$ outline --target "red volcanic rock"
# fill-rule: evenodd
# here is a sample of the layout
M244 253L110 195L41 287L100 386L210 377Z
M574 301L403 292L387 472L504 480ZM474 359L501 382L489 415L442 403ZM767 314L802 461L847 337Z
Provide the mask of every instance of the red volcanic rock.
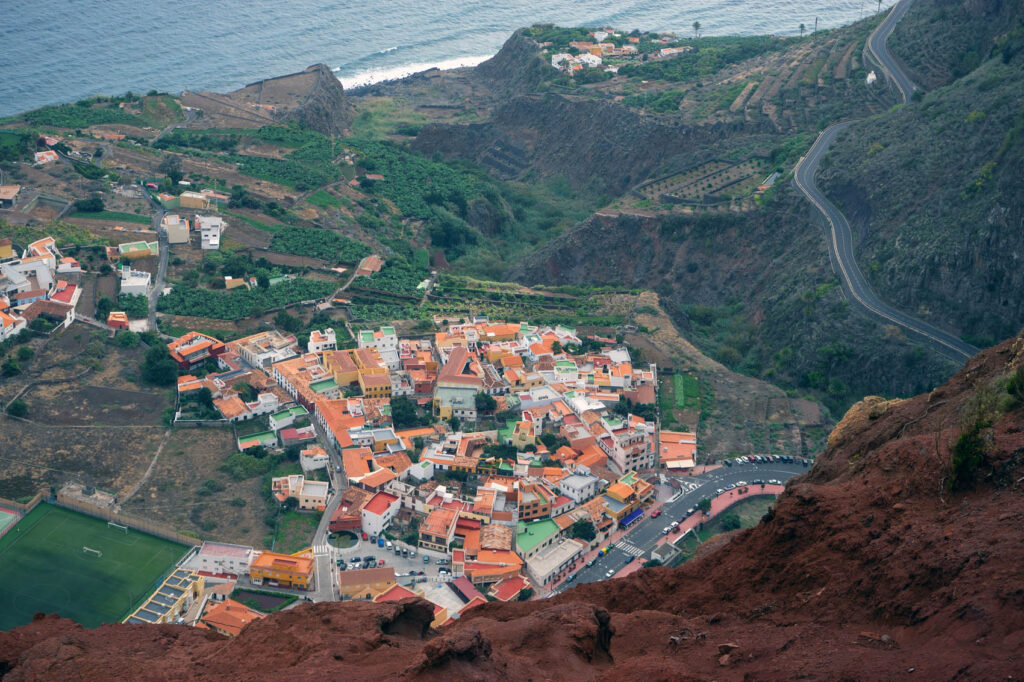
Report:
M903 401L867 400L852 408L812 470L793 481L758 527L730 534L681 568L647 568L625 578L580 586L548 601L482 604L442 631L428 629L434 613L426 602L310 604L252 623L236 639L178 626L106 625L91 631L51 615L0 636L0 674L11 680L56 679L318 679L534 680L841 679L891 679L913 673L915 679L1019 679L1024 665L1024 408L1013 403L1004 388L1004 378L1024 362L1024 339L1013 339L972 359L960 373L934 392ZM962 433L977 422L984 451L973 488L952 492L952 448Z

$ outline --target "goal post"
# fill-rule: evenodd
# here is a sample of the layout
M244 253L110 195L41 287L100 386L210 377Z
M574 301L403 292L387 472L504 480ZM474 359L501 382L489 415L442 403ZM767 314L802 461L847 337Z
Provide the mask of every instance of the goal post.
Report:
M87 547L88 546L83 546L82 549L83 553L87 555L92 555L102 559L102 552L99 550Z
M112 528L121 531L125 534L127 534L129 529L126 525L119 524L113 521L108 521L108 528Z

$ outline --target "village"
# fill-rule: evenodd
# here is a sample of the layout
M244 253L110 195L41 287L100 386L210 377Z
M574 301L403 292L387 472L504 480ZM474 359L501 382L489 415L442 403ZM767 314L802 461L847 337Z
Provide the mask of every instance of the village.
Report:
M467 609L490 600L512 601L552 595L586 572L601 580L666 561L679 553L674 543L752 489L746 481L731 482L682 512L683 492L698 493L684 478L698 468L697 434L659 428L657 365L635 361L625 343L595 334L579 334L574 328L475 318L433 319L434 332L402 335L391 325L354 331L354 347L343 348L333 327L309 330L304 347L295 334L275 327L225 342L206 332L190 331L164 344L177 374L173 422L179 426L228 425L235 430L237 452L255 459L286 456L297 460L302 472L271 479L272 496L281 509L313 516L318 522L306 548L291 553L208 540L195 545L147 601L133 610L125 622L185 622L231 634L264 613L253 606L308 600L396 600L419 595L435 605L435 626L454 620ZM3 339L13 337L28 327L51 334L74 321L79 288L68 280L82 268L48 237L29 244L18 258L9 240L0 241ZM223 222L218 218L165 215L161 224L171 243L185 243L198 235L199 248L215 247ZM121 266L121 295L150 296L149 274L131 269L132 246L107 251ZM111 311L106 321L89 321L117 336L137 324L120 311ZM624 539L644 522L658 542L651 552ZM762 494L776 492L782 481L754 481ZM625 559L593 566L613 549L625 552ZM661 532L652 523L664 510L669 513ZM159 249L143 240L136 250Z

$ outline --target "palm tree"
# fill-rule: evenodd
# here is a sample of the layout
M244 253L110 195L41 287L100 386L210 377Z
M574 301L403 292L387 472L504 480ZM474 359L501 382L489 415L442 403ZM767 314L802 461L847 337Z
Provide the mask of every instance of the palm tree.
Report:
M800 33L801 37L802 38L806 29L805 23L801 23L799 26Z
M700 37L701 23L698 21L694 21L692 26L693 26L694 31L696 39Z

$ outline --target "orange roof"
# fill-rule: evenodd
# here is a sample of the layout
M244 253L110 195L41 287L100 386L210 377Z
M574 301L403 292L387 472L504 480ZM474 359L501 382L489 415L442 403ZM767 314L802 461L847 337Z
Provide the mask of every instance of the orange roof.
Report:
M343 464L346 475L350 478L360 478L370 473L370 467L369 463L372 459L372 453L370 448L350 448L342 451Z
M607 492L616 496L624 500L629 498L634 492L632 488L626 484L617 482L608 487Z
M252 561L250 570L254 568L304 575L312 575L314 559L306 556L296 556L264 551Z
M416 437L427 437L435 434L436 430L432 427L422 427L418 428L415 428L398 431L395 434L404 440L410 440Z
M359 483L364 486L374 488L379 487L398 477L393 471L386 469L379 469L359 479Z
M391 587L374 598L373 601L378 603L399 601L408 598L417 598L421 596L399 584L396 584Z
M517 575L505 579L493 585L491 589L491 593L497 600L506 602L511 600L518 596L521 591L530 585L527 580L521 576Z
M200 621L209 628L223 632L231 636L237 636L248 623L267 617L266 615L229 598L221 602L217 602L203 614Z
M395 582L395 576L394 568L389 566L375 568L351 570L342 571L338 573L338 580L339 586L348 585L357 585L370 584L380 582Z
M389 493L379 492L364 505L363 510L370 512L379 516L385 513L390 506L400 498Z
M240 397L236 395L229 398L218 398L213 401L214 407L222 414L225 419L231 419L248 412L248 409Z
M583 448L582 453L577 459L577 465L581 465L590 468L596 466L606 466L607 462L607 455L595 444L590 444Z
M514 551L508 550L497 550L481 549L477 556L476 562L482 564L491 564L503 566L521 566L524 562Z
M448 536L451 529L457 518L457 514L454 510L442 508L436 508L429 513L420 526L420 532L435 536Z

